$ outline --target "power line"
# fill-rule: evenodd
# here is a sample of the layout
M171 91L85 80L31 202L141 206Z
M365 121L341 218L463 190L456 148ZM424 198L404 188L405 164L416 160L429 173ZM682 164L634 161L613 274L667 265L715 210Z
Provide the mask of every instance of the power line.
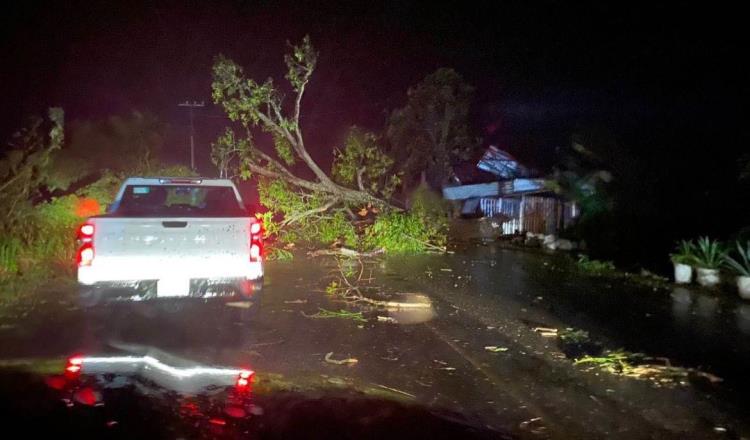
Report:
M195 170L194 135L194 115L193 108L200 108L206 106L202 100L200 103L196 101L191 102L187 101L178 104L178 107L186 107L189 109L190 121L190 165L192 170Z

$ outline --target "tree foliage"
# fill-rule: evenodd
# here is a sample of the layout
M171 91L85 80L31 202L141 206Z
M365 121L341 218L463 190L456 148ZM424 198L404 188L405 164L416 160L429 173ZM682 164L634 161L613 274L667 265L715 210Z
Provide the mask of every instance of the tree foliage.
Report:
M102 120L83 121L72 124L69 137L71 141L64 148L54 153L53 158L55 166L51 169L50 180L50 189L66 190L74 183L107 169L117 172L149 167L159 162L158 157L163 145L166 126L153 114L135 111L125 116L116 115Z
M467 159L469 155L479 144L478 140L470 134L469 114L474 90L455 70L448 68L441 68L427 76L424 80L408 90L408 100L405 106L392 112L387 124L387 136L391 147L389 151L409 179L406 187L412 187L418 177L424 172L428 181L435 188L441 187L452 175L451 164L458 160Z
M278 89L270 78L261 83L245 77L243 69L233 61L223 56L217 57L213 66L212 94L214 102L222 106L230 119L239 123L244 132L242 139L230 127L214 145L215 163L230 163L234 160L240 177L247 179L254 174L272 179L279 179L301 190L318 193L334 205L365 202L387 205L386 201L376 197L372 191L342 185L333 181L312 158L307 151L300 123L302 99L317 62L317 54L310 41L309 37L305 37L300 44L291 46L291 52L284 57L287 68L286 77L293 92L289 105L285 102L286 96ZM253 129L259 129L272 135L274 151L266 154L253 140ZM298 159L316 176L313 180L300 177L289 169Z
M49 173L52 154L61 148L64 140L64 111L59 108L50 108L48 112L48 121L35 117L28 126L15 133L9 145L9 149L0 162L0 231L3 235L10 234L19 229L19 224L23 222L34 199L49 181Z
M647 248L642 243L663 240L671 246L673 238L653 228L654 214L664 209L654 194L658 184L650 164L634 155L631 149L625 147L620 140L607 130L594 127L579 130L573 137L569 152L556 168L553 177L555 182L554 189L566 198L579 204L581 216L570 232L575 238L585 241L592 258L611 259L618 263L625 263L625 256L641 261L646 261L641 256Z
M362 130L356 127L352 127L343 147L335 150L332 171L334 179L344 185L355 186L360 190L381 196L385 199L390 198L396 188L400 185L402 172L393 173L394 160L384 153L378 144L377 138L374 134Z
M344 144L334 150L330 173L325 172L308 154L300 122L304 93L315 70L318 54L306 36L298 45L290 45L290 52L283 57L287 68L286 78L291 95L287 97L270 78L261 82L246 77L242 67L226 57L218 56L213 66L212 96L215 103L221 105L235 127L228 127L212 146L212 159L223 176L245 179L256 178L261 202L269 210L262 215L267 235L285 242L303 241L324 244L338 243L353 247L363 244L352 221L377 213L394 215L401 210L390 203L391 197L401 183L402 175L396 169L394 160L385 153L376 135L355 127L350 130ZM270 135L272 145L263 146L256 143L254 136L259 130ZM305 178L297 174L303 165L314 178Z
M442 198L423 185L421 185L411 193L412 207L408 213L396 213L390 212L378 217L372 226L367 229L364 239L365 247L370 249L383 248L388 252L403 253L419 253L428 250L444 250L446 243L449 207Z
M78 136L72 140L71 145L63 146L63 113L61 109L50 109L48 122L38 117L13 137L8 152L0 162L0 278L24 272L35 267L54 267L64 272L72 270L76 227L88 216L100 214L106 205L111 203L124 178L133 175L195 175L185 166L164 166L154 155L160 143L153 119L147 120L138 112L126 118L113 117L106 122L85 122L78 125ZM93 182L65 191L60 190L86 176L100 176ZM108 164L112 165L112 169L97 169Z
M231 128L226 128L224 133L218 137L216 141L212 143L211 156L212 161L219 171L219 178L226 178L249 177L249 174L241 174L240 166L244 157L250 154L250 150L251 140L247 138L237 138L234 132Z

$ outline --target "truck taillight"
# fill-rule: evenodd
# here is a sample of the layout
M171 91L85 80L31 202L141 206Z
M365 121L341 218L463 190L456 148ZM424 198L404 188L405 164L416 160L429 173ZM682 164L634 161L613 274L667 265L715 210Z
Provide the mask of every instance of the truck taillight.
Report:
M256 261L261 255L261 250L259 245L254 243L251 245L250 252L250 257L251 261Z
M244 391L249 390L253 380L254 374L253 370L241 370L237 377L235 387L240 391Z
M94 259L95 253L93 243L89 241L84 243L79 249L77 253L77 263L79 267L84 266L90 266Z
M263 245L262 240L262 224L259 220L255 220L255 221L251 223L249 228L250 232L250 250L249 250L251 262L256 262L261 260L262 256Z
M77 237L79 241L84 242L92 242L93 240L95 229L94 225L90 223L86 223L79 227Z
M83 362L83 358L75 356L68 359L66 365L65 369L66 373L72 374L76 374L80 373L82 368Z

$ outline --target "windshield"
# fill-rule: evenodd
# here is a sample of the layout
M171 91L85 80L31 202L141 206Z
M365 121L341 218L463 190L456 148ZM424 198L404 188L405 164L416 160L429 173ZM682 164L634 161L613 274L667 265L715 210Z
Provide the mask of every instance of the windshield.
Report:
M247 216L246 212L239 203L231 187L223 186L168 185L128 185L119 204L113 208L112 214L116 216L143 217L226 217Z

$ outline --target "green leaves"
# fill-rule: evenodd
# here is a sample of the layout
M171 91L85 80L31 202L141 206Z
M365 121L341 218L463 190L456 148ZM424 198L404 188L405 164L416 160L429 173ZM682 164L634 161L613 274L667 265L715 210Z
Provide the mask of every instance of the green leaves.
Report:
M249 173L249 170L243 169L243 160L247 158L251 154L254 147L251 138L236 138L234 131L230 128L226 128L224 133L211 144L211 161L217 166L221 178L233 178L244 173Z
M215 104L221 104L231 121L238 121L245 127L258 124L265 109L261 106L268 105L275 97L275 90L271 79L260 85L251 79L245 79L243 69L233 61L219 54L213 65L212 98Z
M674 263L691 265L691 264L695 263L696 253L696 247L695 243L691 240L681 240L677 245L675 253L670 254L671 259Z
M452 173L450 164L453 159L467 159L471 151L481 143L471 135L469 124L469 113L473 96L473 90L455 70L446 68L440 68L428 76L420 83L408 91L408 102L403 108L395 110L388 119L387 136L391 148L389 152L407 176L419 176L423 171L431 181L447 179Z
M585 272L593 274L602 274L615 271L617 269L611 261L602 261L594 259L590 259L587 255L581 254L577 260L577 264L578 268Z
M317 61L317 53L312 46L309 35L303 38L302 42L298 45L290 45L292 50L291 54L285 55L284 60L287 67L287 73L286 78L292 85L294 90L297 92L301 91L309 80L310 77L315 68Z
M386 198L390 197L401 182L401 173L391 172L394 163L392 158L382 152L377 142L377 138L374 134L362 130L356 127L352 127L349 132L344 147L335 151L332 171L333 179L344 185L366 191L374 195L381 195Z
M288 139L283 135L274 131L273 135L273 139L275 148L278 155L282 160L285 164L290 166L295 163L295 158L294 154L292 150L292 146Z
M33 118L28 126L15 133L6 154L0 159L0 234L13 236L19 230L23 231L23 227L32 207L32 200L43 189L49 185L50 179L50 164L53 153L61 148L64 137L64 114L61 108L50 108L48 112L49 120L45 122L42 118Z
M347 219L342 206L324 210L331 200L326 194L310 193L302 193L281 180L260 179L258 187L261 204L270 209L262 217L268 237L276 236L283 242L291 243L301 241L312 243L328 245L340 239L348 246L355 247L357 243L356 233L353 226Z
M750 276L750 241L746 242L746 248L742 247L739 241L736 242L736 247L738 258L736 259L729 255L726 256L726 260L725 262L727 266L735 271L739 276Z
M695 261L698 267L710 269L719 269L724 263L726 254L722 249L720 243L716 240L712 240L707 237L698 238L695 255Z

